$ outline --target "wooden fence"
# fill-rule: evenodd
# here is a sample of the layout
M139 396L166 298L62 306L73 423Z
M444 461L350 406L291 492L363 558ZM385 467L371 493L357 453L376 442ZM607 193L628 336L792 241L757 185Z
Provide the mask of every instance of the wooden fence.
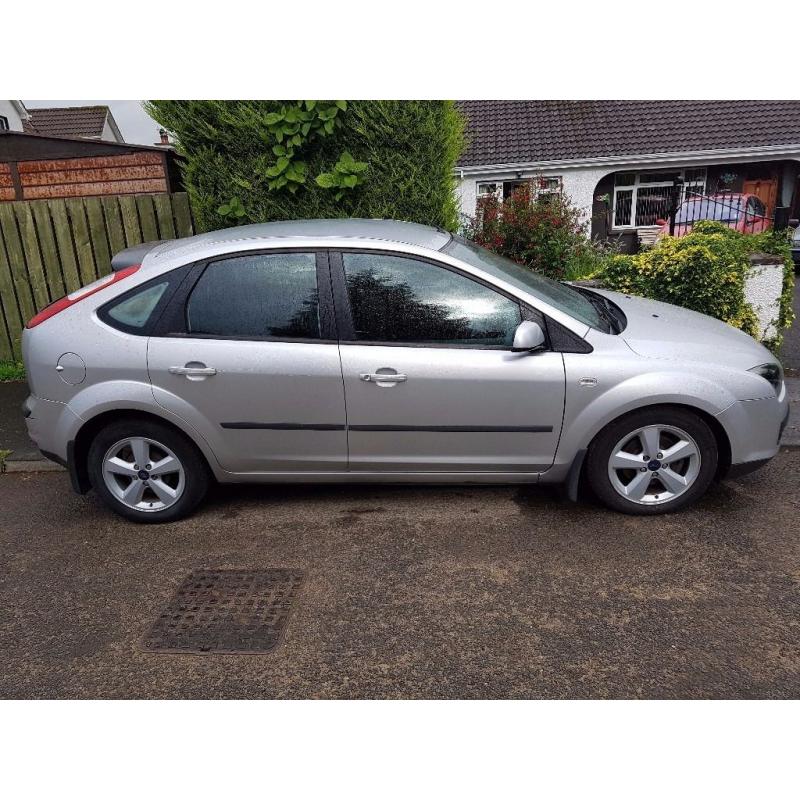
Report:
M26 322L47 304L110 272L111 257L120 250L143 242L189 236L194 232L187 194L175 193L6 202L0 202L0 360L20 359L21 332Z

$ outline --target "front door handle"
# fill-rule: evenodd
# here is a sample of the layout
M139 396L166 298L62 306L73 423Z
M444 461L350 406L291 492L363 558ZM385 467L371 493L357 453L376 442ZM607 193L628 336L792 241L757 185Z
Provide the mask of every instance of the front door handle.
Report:
M375 383L379 385L384 384L390 384L399 383L407 381L407 377L405 374L391 373L361 373L360 378L362 381Z
M168 373L176 375L181 375L192 378L193 377L209 377L217 374L217 370L212 367L208 367L204 365L190 365L188 364L184 366L172 366L168 368Z

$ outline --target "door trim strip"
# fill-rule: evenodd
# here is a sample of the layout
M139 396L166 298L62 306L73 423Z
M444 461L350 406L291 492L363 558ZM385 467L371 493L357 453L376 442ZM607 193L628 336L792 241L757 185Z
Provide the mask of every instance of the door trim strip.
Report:
M360 432L431 432L454 433L549 433L553 432L553 426L450 426L374 425L357 425L305 423L270 423L248 422L222 422L221 427L227 429L249 430L253 429L280 430L340 431L349 430Z
M246 430L257 429L280 430L300 430L323 431L343 431L347 428L344 424L304 423L270 423L248 422L220 422L221 428Z
M553 426L456 426L422 425L418 426L412 425L348 425L349 430L365 432L369 431L376 432L407 432L486 433L549 433L553 431Z

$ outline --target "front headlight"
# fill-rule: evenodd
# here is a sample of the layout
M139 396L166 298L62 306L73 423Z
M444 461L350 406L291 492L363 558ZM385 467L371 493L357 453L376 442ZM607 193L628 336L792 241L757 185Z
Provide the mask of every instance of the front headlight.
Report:
M748 371L755 373L762 377L770 383L774 389L776 396L780 393L781 386L783 381L783 372L779 363L767 363L752 368Z

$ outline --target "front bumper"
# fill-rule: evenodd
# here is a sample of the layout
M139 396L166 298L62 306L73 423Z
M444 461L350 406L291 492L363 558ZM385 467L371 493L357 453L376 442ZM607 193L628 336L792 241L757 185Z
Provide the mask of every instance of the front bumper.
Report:
M764 464L778 453L780 438L789 418L789 403L786 388L784 383L778 396L737 402L731 405L716 417L727 433L731 448L731 466L729 474L744 474Z

